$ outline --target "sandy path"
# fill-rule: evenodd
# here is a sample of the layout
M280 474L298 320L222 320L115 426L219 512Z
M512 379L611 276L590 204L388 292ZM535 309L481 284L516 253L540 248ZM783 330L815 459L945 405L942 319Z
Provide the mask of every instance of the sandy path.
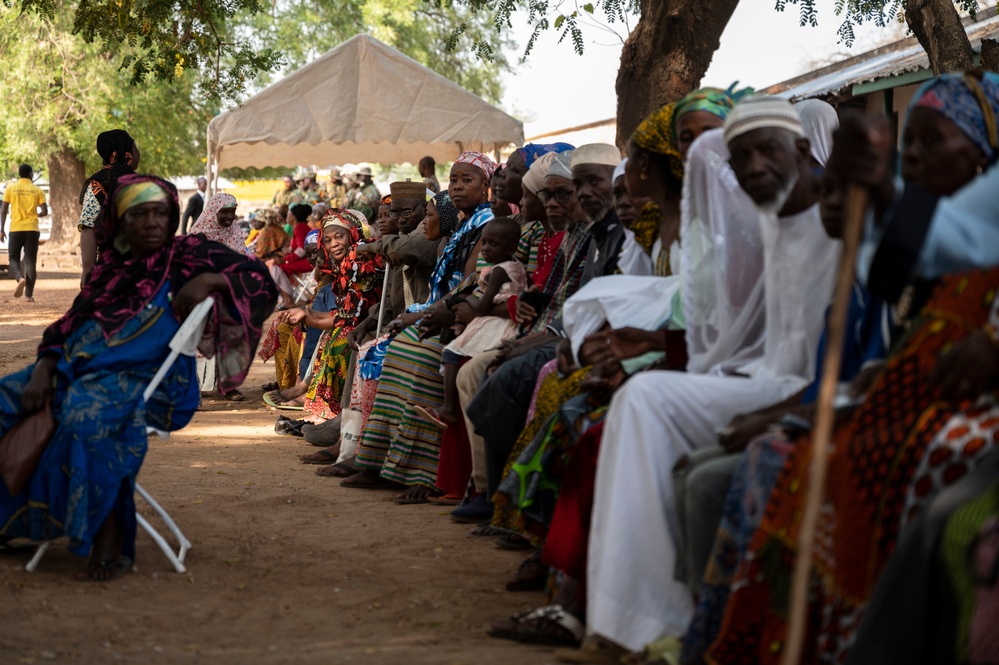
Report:
M451 523L442 507L394 505L391 492L341 489L335 481L314 476L314 467L298 464L295 456L315 449L298 440L273 434L274 412L261 407L259 385L273 378L273 367L256 362L245 390L248 400L238 407L208 400L191 425L167 441L153 440L139 480L171 513L195 545L188 557L189 574L177 575L144 532L138 536L137 571L107 585L74 581L80 562L58 542L33 575L23 571L26 555L0 557L0 663L314 663L539 664L556 662L551 650L528 647L486 637L488 622L543 602L541 593L511 594L502 585L525 555L498 550L491 542L467 538L469 528ZM41 274L33 306L10 297L12 283L0 272L0 376L31 363L42 329L66 309L76 292L77 279L69 272Z

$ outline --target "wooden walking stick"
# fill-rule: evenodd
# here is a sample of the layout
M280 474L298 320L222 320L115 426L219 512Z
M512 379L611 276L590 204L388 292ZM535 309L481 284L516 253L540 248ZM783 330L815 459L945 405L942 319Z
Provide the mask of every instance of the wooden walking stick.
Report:
M780 665L799 665L806 629L807 603L815 534L827 476L829 447L834 423L834 400L841 363L851 291L854 280L856 260L868 197L868 192L858 185L849 185L846 203L846 223L843 236L844 244L828 326L828 335L818 396L815 426L812 432L812 463L805 506L798 536L790 603L788 632Z

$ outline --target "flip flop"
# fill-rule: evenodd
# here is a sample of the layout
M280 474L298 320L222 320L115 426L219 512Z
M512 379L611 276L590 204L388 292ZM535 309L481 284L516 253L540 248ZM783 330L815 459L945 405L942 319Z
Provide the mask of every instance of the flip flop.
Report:
M508 530L492 526L490 522L484 522L475 527L467 536L471 538L490 538L488 537L494 538L506 536L512 534Z
M497 548L505 550L514 551L536 549L529 539L519 534L506 534L497 539L496 544Z
M304 407L300 405L296 405L291 402L280 402L273 396L280 391L272 391L263 395L263 400L265 404L279 410L304 411Z
M320 450L312 454L299 456L300 461L305 464L320 465L333 465L337 460L339 455L335 455L325 450Z
M435 410L420 405L416 405L416 409L424 418L443 430L448 430L449 424L440 419Z
M341 487L352 489L391 489L398 490L401 484L379 478L373 481L369 480L361 483L354 479L360 474L356 474L340 483ZM351 480L350 484L345 484L346 480Z
M37 549L38 545L36 544L28 544L14 545L7 543L0 543L0 555L13 555L32 552Z
M320 468L316 470L316 475L324 477L328 477L347 478L357 474L359 471L345 462L341 462Z
M276 381L261 385L261 389L264 394L281 389L279 385Z
M454 495L444 495L444 496L428 498L428 502L435 505L446 506L456 506L461 502L461 497Z
M404 492L393 499L394 503L398 505L413 505L426 504L430 502L429 500L435 490L428 488L428 494L421 498L411 497L407 497L405 494L409 492L409 488Z
M240 402L245 399L244 395L238 390L235 390L231 392L221 396L222 400L230 402Z

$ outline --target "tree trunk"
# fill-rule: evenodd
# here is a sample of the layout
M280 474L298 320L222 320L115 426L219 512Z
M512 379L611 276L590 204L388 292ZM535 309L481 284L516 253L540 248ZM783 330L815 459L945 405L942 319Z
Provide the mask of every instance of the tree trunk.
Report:
M906 8L905 15L907 23L928 55L930 65L935 75L953 72L974 69L974 53L957 10L951 0L906 0Z
M698 85L719 46L721 35L738 4L738 0L642 0L640 20L624 44L616 83L617 101L617 142L622 148L641 120L662 105L679 99Z
M990 71L999 72L999 41L992 39L983 39L982 41L980 54L982 67Z
M79 199L80 192L86 178L85 165L72 150L64 147L50 157L47 161L49 188L49 202L52 218L52 229L50 242L60 244L77 244L77 224L80 218L81 206Z

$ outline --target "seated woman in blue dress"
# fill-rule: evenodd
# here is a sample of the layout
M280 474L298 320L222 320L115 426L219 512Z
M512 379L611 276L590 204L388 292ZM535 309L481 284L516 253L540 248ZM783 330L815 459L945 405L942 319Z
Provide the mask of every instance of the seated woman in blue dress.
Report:
M176 188L154 176L123 176L95 231L101 258L68 312L45 331L35 365L0 379L0 437L27 414L35 413L51 402L57 428L29 481L16 496L0 481L0 547L16 538L44 541L67 535L72 553L89 558L83 578L104 582L131 570L136 529L133 488L147 448L146 425L169 431L182 428L190 421L200 401L194 358L181 356L148 402L142 402L142 392L169 352L169 342L193 307L210 295L217 301L198 349L216 359L219 385L234 389L245 377L257 345L263 321L273 310L278 293L264 265L200 235L175 236L180 220Z

